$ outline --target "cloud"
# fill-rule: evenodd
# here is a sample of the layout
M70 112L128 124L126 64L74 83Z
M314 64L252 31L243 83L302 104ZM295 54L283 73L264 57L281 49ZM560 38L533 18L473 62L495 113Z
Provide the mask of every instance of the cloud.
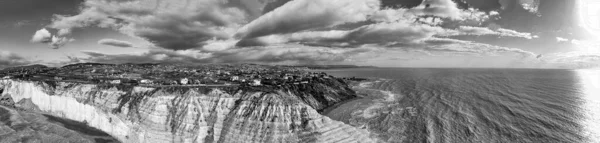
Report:
M520 32L513 30L501 28L496 30L500 33L501 33L500 36L506 36L515 37L519 37L529 39L535 38L536 37L531 35L533 34L530 33L526 33Z
M204 52L201 50L181 50L175 51L160 49L153 49L143 53L137 54L105 54L100 52L90 51L82 51L89 57L70 58L82 62L120 63L176 63L191 64L214 63L276 63L299 64L331 63L358 60L353 57L358 56L366 56L362 54L375 52L381 50L378 48L355 48L351 49L339 48L315 47L300 45L284 45L280 46L260 47L252 47L229 49L216 52Z
M570 40L565 38L560 37L556 37L556 41L559 42L567 42Z
M41 43L48 44L51 48L56 49L57 49L65 45L70 42L73 42L74 40L75 39L64 37L57 37L56 35L52 35L47 29L43 28L39 30L35 32L35 33L30 41L34 43Z
M457 30L455 35L461 35L459 34L468 35L485 35L496 34L496 32L488 28L484 27L480 27L464 26L460 26Z
M515 53L519 55L532 55L528 51L466 41L449 39L455 36L475 35L473 36L492 35L504 37L534 38L531 34L503 28L489 24L488 20L499 16L498 12L483 12L476 9L460 9L456 3L451 0L428 0L413 8L380 8L380 0L296 0L283 3L278 1L282 6L275 8L263 15L258 14L256 7L260 9L261 5L254 5L236 0L227 1L213 0L182 1L118 0L85 0L79 14L70 16L56 15L49 27L59 29L52 43L63 43L74 28L93 27L110 28L133 37L143 39L154 44L153 46L160 47L141 54L104 54L100 52L86 51L87 58L70 58L82 61L101 62L170 62L195 63L234 62L285 62L300 63L343 62L349 59L355 60L362 55L372 55L374 51L398 50L431 52L464 53L479 55L494 55L500 53ZM104 39L97 42L101 44L122 47L132 47L131 43L109 39Z
M315 46L308 46L301 44L284 44L268 46L258 46L239 48L230 48L208 51L201 49L194 49L173 51L164 49L151 49L147 52L136 54L107 54L100 52L86 51L82 52L89 57L79 57L71 61L88 62L115 63L171 63L190 64L213 63L273 63L296 64L320 64L353 63L360 62L377 57L393 51L398 51L426 53L431 56L442 54L483 56L517 55L513 59L533 58L536 54L531 52L513 48L509 48L458 40L442 38L425 39L422 43L390 45L385 47L379 46L363 46L352 48L346 48L342 47L338 48ZM213 45L214 47L226 46L233 43L223 41L223 44Z
M493 35L503 37L515 37L529 39L533 38L530 33L525 33L499 28L495 30L485 27L481 27L461 26L456 29L450 29L439 26L419 23L415 23L404 20L393 22L385 22L367 25L352 30L340 31L342 30L320 31L298 32L296 33L280 35L270 35L257 38L242 40L237 46L261 46L274 45L295 42L308 45L328 46L339 47L355 47L367 44L385 45L421 43L425 40L438 37L446 37L472 35L478 36L489 35Z
M46 43L51 42L52 35L47 29L43 28L39 30L35 32L35 33L30 41L34 43Z
M229 39L241 25L241 23L246 23L248 19L242 8L233 6L229 3L216 0L207 0L180 2L181 1L160 1L156 2L147 0L130 1L102 0L88 0L83 3L83 9L80 14L72 16L63 16L59 15L54 18L50 27L60 29L71 29L91 26L95 26L114 29L128 35L141 38L153 43L158 46L163 48L177 50L182 50L200 47L206 44L206 41L217 39Z
M482 19L487 19L492 13L488 14L473 9L461 10L452 0L431 0L425 1L419 6L409 9L404 8L396 9L380 9L380 0L361 0L357 1L341 0L301 0L291 1L249 22L248 13L248 8L232 6L232 2L222 2L214 0L208 0L188 2L159 2L155 3L143 0L123 1L107 0L87 0L81 13L73 16L55 16L51 27L59 29L60 36L71 32L72 28L95 26L115 29L132 36L143 38L162 48L178 50L197 48L207 45L212 41L225 40L231 40L233 35L241 40L237 46L246 46L269 45L269 43L296 42L321 44L328 43L336 45L386 44L392 42L413 42L436 35L442 35L438 32L432 32L427 30L441 31L437 24L446 23L442 19L436 20L430 16L455 20L472 20L481 22ZM336 37L320 36L316 35L319 29L334 29L331 31L348 31L345 35ZM357 23L353 30L337 30L341 25ZM511 31L502 31L505 29L497 29L495 34L504 35ZM271 38L278 38L280 41L264 41ZM296 34L287 40L285 34ZM313 36L296 36L308 33ZM416 20L422 23L412 23ZM321 33L336 33L325 31ZM370 38L379 36L380 39ZM282 39L277 35L284 35ZM304 37L305 39L293 37ZM326 39L317 39L321 37Z
M399 43L417 43L423 40L431 37L439 33L444 33L445 29L439 27L422 24L416 24L403 21L388 23L380 23L362 26L352 30L344 31L336 30L328 31L300 32L291 34L263 36L258 38L242 40L237 46L262 46L282 44L292 42L297 42L302 44L311 45L335 47L356 47L368 44L372 44L385 45Z
M361 12L354 15L367 18L361 22L343 25L343 22L353 21L352 20L335 18L329 18L324 21L339 23L329 25L327 24L320 25L305 19L322 19L322 16L331 17L332 14L324 13L311 15L307 14L297 15L297 11L305 11L299 5L309 2L299 0L295 3L291 2L281 7L243 27L238 34L247 36L239 42L236 46L265 46L289 43L297 43L315 46L350 47L356 47L368 44L385 45L417 43L429 38L472 35L476 36L489 35L495 35L501 37L514 37L530 39L535 38L529 33L525 33L494 26L486 27L481 25L491 17L498 16L498 13L494 11L486 13L473 9L460 10L452 0L437 0L425 1L419 6L409 9L404 8L396 9L382 9L372 12ZM283 29L275 28L282 25ZM371 14L364 17L365 13ZM284 21L296 21L287 23ZM326 8L337 6L327 6ZM299 28L294 31L293 28ZM302 27L305 25L309 27Z
M445 31L447 33L441 33L437 35L442 36L455 36L472 35L477 36L490 35L494 35L502 37L515 37L528 39L532 39L535 37L530 33L528 33L520 32L508 29L500 28L477 27L469 26L461 26L458 28L453 30L449 30Z
M133 44L127 41L124 41L112 39L102 39L98 41L98 44L111 46L120 47L124 48L133 47Z
M302 32L284 35L272 35L244 41L240 41L248 45L258 45L281 44L291 42L298 42L303 44L324 46L345 47L355 47L367 44L377 44L384 45L396 43L415 43L431 37L437 33L440 33L445 30L443 28L422 24L417 24L401 21L400 22L388 23L382 23L367 25L348 31L336 31Z
M26 27L24 26L34 25L34 22L30 20L19 20L21 21L17 21L13 23L13 27L17 28Z
M510 54L514 54L518 55L523 58L533 58L537 56L535 53L516 48L510 48L492 45L467 41L453 39L443 38L432 38L425 41L425 44L419 45L426 51L444 52L457 53L466 53L478 55L489 55ZM418 45L411 45L414 46L420 46Z
M453 19L462 19L463 15L461 11L457 6L457 4L451 0L425 0L418 6L412 9L411 10L412 13L416 13L418 15L427 15Z
M24 65L31 64L31 61L27 60L26 58L11 52L7 51L0 51L0 69L8 67L20 66Z
M65 37L61 37L53 36L51 42L49 44L53 49L57 49L67 44L68 43L75 41L75 39Z
M440 33L444 31L444 29L440 27L431 26L424 24L412 24L404 22L397 22L395 23L383 23L370 25L358 28L347 35L345 38L353 43L368 44L373 44L382 43L386 44L390 42L410 43L419 42L424 39L431 37L437 33Z
M521 7L529 12L534 13L538 13L538 10L541 5L540 6L541 1L539 0L499 0L500 5L501 3L501 8L504 9L508 9L512 8L516 6L520 6Z
M223 62L227 63L236 62L249 62L272 63L288 62L295 63L306 64L331 63L358 60L353 57L362 54L377 51L377 48L356 48L350 49L338 48L318 47L298 45L280 45L282 46L259 47L251 47L247 48L233 49L213 54L211 62Z
M550 55L546 58L545 59L546 66L554 68L580 69L593 68L599 68L600 66L600 53L580 52L574 52L558 53Z
M367 20L368 16L379 10L380 2L377 0L294 0L296 1L291 1L280 7L262 16L241 28L236 35L242 38L252 38L274 34L283 34L296 32L310 29L331 27L342 24L363 21Z

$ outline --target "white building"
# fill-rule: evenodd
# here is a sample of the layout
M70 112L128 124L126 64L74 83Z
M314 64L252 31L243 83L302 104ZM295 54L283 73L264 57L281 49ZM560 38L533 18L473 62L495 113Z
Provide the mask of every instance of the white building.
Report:
M252 84L251 82L252 85L257 86L261 85L261 80L257 79L256 79L254 80L253 80Z
M12 77L10 76L7 76L3 77L3 79L10 79Z
M183 85L187 85L189 83L189 79L185 78L184 78L180 80L180 83Z
M239 76L232 76L231 80L234 81L238 81L239 80Z
M120 84L121 82L121 80L113 80L109 82L112 84Z
M150 80L146 79L142 79L140 82L140 83L145 84L151 84L154 83Z

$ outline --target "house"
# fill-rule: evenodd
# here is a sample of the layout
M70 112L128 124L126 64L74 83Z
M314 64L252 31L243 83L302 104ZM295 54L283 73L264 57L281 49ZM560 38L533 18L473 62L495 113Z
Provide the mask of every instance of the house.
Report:
M231 81L238 81L239 80L239 76L232 76Z
M185 78L184 78L180 80L180 83L183 85L187 85L189 83L189 79Z
M254 81L250 84L256 86L262 85L261 84L261 80L260 79L257 79L253 80Z
M113 80L109 82L112 84L121 84L121 80Z
M153 82L153 81L146 79L142 79L141 81L140 79L140 83L145 84L152 84Z
M7 76L3 77L3 79L10 79L12 77L10 76Z

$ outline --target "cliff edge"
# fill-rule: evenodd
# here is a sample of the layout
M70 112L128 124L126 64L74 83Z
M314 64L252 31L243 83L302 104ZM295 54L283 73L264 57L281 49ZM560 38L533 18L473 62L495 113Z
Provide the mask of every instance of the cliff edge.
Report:
M32 110L55 116L86 123L90 126L103 131L123 142L372 142L367 131L350 126L321 115L318 111L338 103L355 97L355 93L341 80L333 78L317 80L308 84L289 84L276 89L262 89L258 87L191 87L181 86L151 87L147 86L91 84L68 82L49 82L6 79L0 80L1 96L13 101L3 101L4 105L13 103L16 108Z

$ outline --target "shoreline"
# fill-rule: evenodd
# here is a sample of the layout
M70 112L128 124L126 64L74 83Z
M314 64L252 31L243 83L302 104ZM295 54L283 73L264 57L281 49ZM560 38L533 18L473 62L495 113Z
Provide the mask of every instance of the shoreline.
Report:
M378 90L373 88L369 86L364 86L364 84L371 84L371 83L380 81L383 79L376 79L368 78L367 80L361 81L352 81L348 83L357 94L357 97L352 99L337 103L327 108L320 110L319 113L330 118L334 120L340 121L350 125L353 125L348 121L353 118L352 114L357 111L366 109L375 104L379 102L378 100L386 100L386 97L380 94L368 93L367 90Z
M317 111L320 113L325 116L330 113L334 110L340 107L341 106L346 104L349 103L359 100L364 99L364 97L359 97L355 98L347 100L340 102L337 103L333 105L323 109Z

